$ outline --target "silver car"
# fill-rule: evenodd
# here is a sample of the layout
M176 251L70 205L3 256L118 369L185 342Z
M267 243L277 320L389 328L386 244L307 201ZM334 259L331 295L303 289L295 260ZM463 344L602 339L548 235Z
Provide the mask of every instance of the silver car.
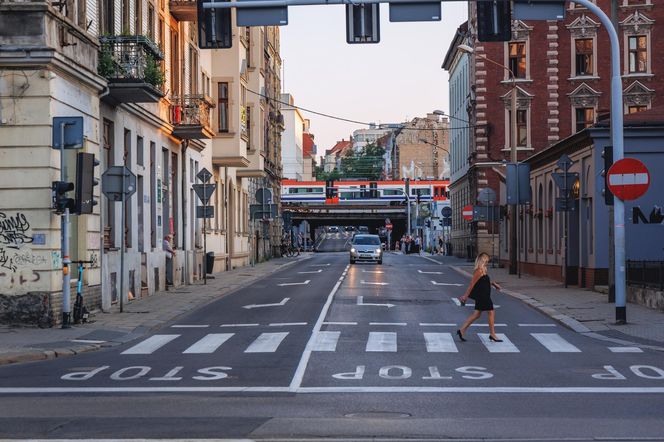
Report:
M352 239L350 251L350 264L355 264L356 261L374 261L378 264L382 264L383 258L383 251L381 245L380 239L378 235L364 234L356 234Z

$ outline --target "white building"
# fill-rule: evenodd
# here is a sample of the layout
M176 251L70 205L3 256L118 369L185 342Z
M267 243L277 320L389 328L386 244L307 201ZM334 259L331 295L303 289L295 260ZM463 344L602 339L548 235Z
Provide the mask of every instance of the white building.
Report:
M386 124L377 126L375 123L371 123L369 129L359 129L354 131L352 136L353 144L353 148L355 152L361 151L363 147L369 144L376 144L377 140L394 129L391 125Z
M292 95L288 93L281 94L281 112L283 116L285 129L281 137L282 150L283 178L302 180L304 173L303 135L305 124L305 120L299 110L294 105L294 99Z

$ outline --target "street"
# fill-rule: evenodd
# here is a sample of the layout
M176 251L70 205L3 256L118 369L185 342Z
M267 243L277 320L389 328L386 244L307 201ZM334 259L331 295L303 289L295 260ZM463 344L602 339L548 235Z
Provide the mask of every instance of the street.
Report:
M580 335L511 297L494 291L496 330L503 343L489 343L486 315L470 328L463 343L454 334L473 308L471 301L464 308L455 299L465 291L469 279L447 264L445 257L386 254L383 265L361 264L349 265L347 252L314 255L179 318L165 327L126 344L66 358L0 367L0 438L266 438L287 440L319 437L358 438L501 439L546 440L606 438L658 438L664 435L664 422L657 411L664 405L664 365L660 352L613 344Z

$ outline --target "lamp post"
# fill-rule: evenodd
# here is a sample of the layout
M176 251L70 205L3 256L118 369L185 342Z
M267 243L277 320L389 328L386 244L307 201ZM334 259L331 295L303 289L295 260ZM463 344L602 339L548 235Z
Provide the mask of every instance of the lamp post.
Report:
M465 44L461 44L457 46L460 51L472 54L501 68L508 72L512 86L511 95L510 125L511 129L510 146L510 161L515 164L518 162L517 149L517 92L514 72L510 68L483 55L476 54L473 48ZM509 274L517 274L517 228L516 223L518 218L517 209L517 204L512 204L510 210L510 259Z

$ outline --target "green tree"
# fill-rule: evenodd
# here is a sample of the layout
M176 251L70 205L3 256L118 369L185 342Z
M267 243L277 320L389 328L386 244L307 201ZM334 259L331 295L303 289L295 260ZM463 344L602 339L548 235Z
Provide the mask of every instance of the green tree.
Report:
M383 156L385 152L383 148L372 143L365 146L361 151L357 152L349 150L341 161L341 172L344 178L351 179L362 179L372 181L379 180L382 175L384 163Z

